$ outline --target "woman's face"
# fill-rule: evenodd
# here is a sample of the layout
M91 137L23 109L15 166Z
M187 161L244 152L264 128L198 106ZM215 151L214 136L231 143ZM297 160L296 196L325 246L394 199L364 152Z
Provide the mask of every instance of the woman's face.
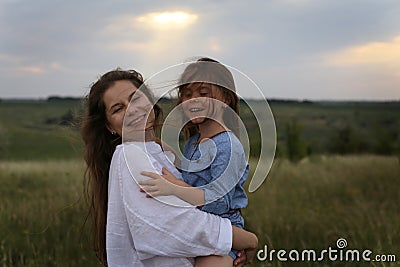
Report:
M116 82L104 92L103 100L105 105L105 110L107 121L107 129L111 132L115 132L120 136L122 136L122 129L125 117L125 128L138 131L142 131L153 126L155 118L153 107L151 103L143 92L142 92L128 80L121 80Z

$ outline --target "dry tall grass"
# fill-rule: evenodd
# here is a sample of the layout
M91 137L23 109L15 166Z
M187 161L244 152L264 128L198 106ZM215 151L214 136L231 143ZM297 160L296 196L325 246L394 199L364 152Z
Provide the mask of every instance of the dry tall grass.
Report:
M244 210L247 226L259 235L260 247L266 244L270 249L290 251L292 249L313 249L320 251L329 247L336 248L336 240L344 237L348 243L348 249L370 249L376 254L395 254L400 262L400 215L399 211L400 195L400 165L396 157L366 156L319 156L306 159L296 165L283 159L276 160L267 179L259 190L249 196L249 206ZM328 261L321 265L303 262L300 266L358 266L362 263L351 264L342 262L338 263ZM373 266L395 266L394 264L373 262ZM274 261L271 266L291 265ZM253 266L262 266L267 263L258 263ZM364 266L371 266L370 262Z
M260 250L266 244L270 250L311 249L320 250L335 247L337 238L346 238L349 249L370 249L376 254L395 254L400 261L400 193L400 165L397 157L367 156L319 156L304 160L296 164L280 159L275 161L270 174L262 186L254 193L249 194L249 205L243 212L246 219L246 227L258 235L260 242ZM83 164L79 159L69 161L15 162L0 162L0 266L99 266L87 243L88 231L82 228L85 215L85 208L81 197ZM298 263L294 266L361 266L361 263L332 262L326 261L319 265L311 262ZM272 264L255 260L254 266L287 266L291 263L282 263L276 260ZM384 263L373 262L364 266L399 266L394 263Z

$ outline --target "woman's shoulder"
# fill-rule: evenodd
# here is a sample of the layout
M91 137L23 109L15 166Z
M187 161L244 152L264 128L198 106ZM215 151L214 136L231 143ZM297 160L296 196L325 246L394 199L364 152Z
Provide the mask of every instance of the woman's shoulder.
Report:
M117 146L114 153L116 152L120 152L119 153L127 149L132 150L144 150L150 152L157 151L157 152L162 150L161 145L156 142L152 141L150 142L128 142L117 145Z
M113 154L113 158L114 160L121 159L125 159L133 157L141 157L138 155L144 156L148 156L149 152L147 148L144 143L142 144L134 142L129 142L131 143L124 143L117 146Z
M130 163L130 159L135 165L140 165L141 162L149 160L153 162L157 161L154 156L163 153L161 146L157 143L152 141L150 142L128 142L117 146L114 152L113 157L114 158L118 157L126 160Z
M134 150L140 149L140 146L136 145L138 144L130 143L123 143L118 145L117 145L115 149L113 157L114 156L118 155L122 153L123 153L125 149Z
M118 144L120 145L117 145L115 149L113 154L113 158L120 157L118 156L122 153L123 149L123 144Z

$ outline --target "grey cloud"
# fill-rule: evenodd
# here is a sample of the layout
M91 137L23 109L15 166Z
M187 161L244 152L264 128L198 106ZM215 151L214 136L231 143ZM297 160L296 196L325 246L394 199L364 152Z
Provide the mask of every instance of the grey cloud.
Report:
M400 34L398 30L400 26L400 3L395 0L383 0L379 1L365 0L340 1L332 0L320 1L306 0L298 1L290 0L268 1L177 1L78 1L39 0L35 1L5 1L0 4L0 70L0 82L7 87L16 88L13 92L0 89L0 97L22 95L43 97L50 94L69 94L80 95L86 86L101 73L116 67L135 68L144 71L147 77L163 68L197 55L209 55L243 71L256 79L265 86L272 85L275 97L292 95L294 99L312 95L309 82L304 82L301 73L310 80L312 75L323 77L338 82L345 71L329 71L322 66L319 56L348 47L376 41L387 41ZM106 32L107 27L123 16L135 17L150 12L168 11L169 10L183 10L199 14L199 18L193 26L179 41L184 43L176 47L176 42L165 43L166 50L156 51L149 51L145 54L136 49L124 50L114 46L125 42L144 44L154 37L152 31L128 26L122 31ZM31 66L48 67L55 63L60 64L61 69L51 69L39 75L27 74L28 78L33 80L31 92L26 92L28 82L24 82L15 72L18 67ZM316 98L331 97L334 93L315 89ZM210 41L220 48L214 51L209 49ZM287 82L289 74L297 89ZM314 84L324 84L322 79Z

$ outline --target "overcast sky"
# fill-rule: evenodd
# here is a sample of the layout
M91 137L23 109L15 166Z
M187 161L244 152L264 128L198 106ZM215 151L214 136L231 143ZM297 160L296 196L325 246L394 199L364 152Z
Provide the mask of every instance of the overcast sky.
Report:
M210 56L245 73L258 85L267 98L326 100L400 100L400 0L284 0L228 1L199 0L187 1L149 1L115 0L111 1L11 0L0 0L0 98L45 98L51 95L66 96L82 96L86 94L90 85L100 74L117 67L136 69L148 77L172 65L189 60L195 56ZM258 97L250 92L243 97Z

